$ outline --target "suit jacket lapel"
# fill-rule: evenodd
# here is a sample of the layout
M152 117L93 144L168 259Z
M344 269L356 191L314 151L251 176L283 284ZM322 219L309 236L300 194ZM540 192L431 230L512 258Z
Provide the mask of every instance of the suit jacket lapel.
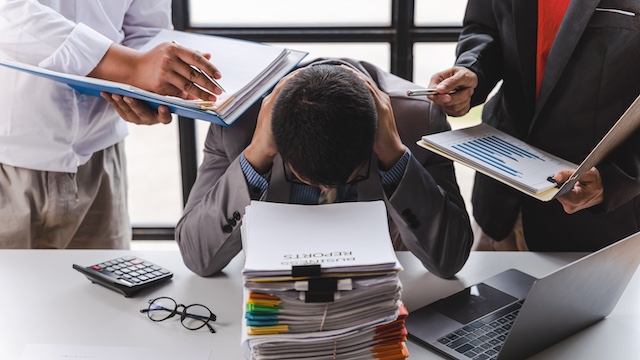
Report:
M540 90L535 108L534 117L529 130L530 133L540 113L563 72L595 9L600 0L573 0L569 5L566 15L563 20L555 39L549 54Z

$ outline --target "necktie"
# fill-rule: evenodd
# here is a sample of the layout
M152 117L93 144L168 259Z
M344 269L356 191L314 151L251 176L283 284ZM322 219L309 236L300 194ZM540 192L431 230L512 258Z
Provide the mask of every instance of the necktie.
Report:
M553 43L567 8L569 4L570 0L538 0L538 23L536 65L536 98L538 96L548 56Z
M329 204L333 203L336 199L337 195L337 188L332 188L326 191L322 190L321 190L318 201L318 204Z

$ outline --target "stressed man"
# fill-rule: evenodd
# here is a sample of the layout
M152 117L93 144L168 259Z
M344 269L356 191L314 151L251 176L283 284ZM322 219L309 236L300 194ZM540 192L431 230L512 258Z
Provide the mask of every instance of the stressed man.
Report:
M452 162L418 148L415 142L421 135L449 130L444 113L427 99L408 98L405 90L416 87L412 83L385 72L368 63L345 59L341 60L319 60L293 72L279 82L271 93L228 127L211 125L205 144L204 159L186 206L184 215L176 228L176 238L186 265L197 274L207 276L221 271L242 248L240 226L245 207L253 200L303 204L317 204L346 201L384 200L390 220L390 228L394 249L409 250L417 256L428 270L441 277L450 277L462 268L469 254L472 238L469 218L456 181Z

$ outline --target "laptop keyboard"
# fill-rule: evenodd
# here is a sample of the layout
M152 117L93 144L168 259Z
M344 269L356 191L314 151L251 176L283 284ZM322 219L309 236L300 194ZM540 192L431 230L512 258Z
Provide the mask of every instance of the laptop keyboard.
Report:
M468 358L476 360L496 359L501 348L524 301L522 300L497 311L486 316L457 330L452 332L437 340L440 343L462 354Z

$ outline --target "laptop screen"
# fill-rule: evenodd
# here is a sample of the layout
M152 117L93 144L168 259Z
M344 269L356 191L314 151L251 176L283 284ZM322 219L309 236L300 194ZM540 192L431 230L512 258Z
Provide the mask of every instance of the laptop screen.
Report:
M496 289L483 283L481 283L465 289L455 294L434 303L433 309L442 314L462 324L466 324L482 317L487 314L518 300L518 299Z

